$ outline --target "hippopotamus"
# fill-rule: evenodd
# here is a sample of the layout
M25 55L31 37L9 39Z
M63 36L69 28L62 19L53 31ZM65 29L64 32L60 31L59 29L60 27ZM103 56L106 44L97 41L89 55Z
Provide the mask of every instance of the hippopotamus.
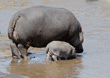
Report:
M74 47L68 43L63 41L53 41L51 42L47 45L46 49L47 57L46 55L46 60L47 62L50 56L51 56L54 61L57 61L58 58L65 58L67 60L68 57L72 57L76 58L77 57L75 53L76 52Z
M30 46L32 47L36 47L41 48L46 47L49 42L56 40L68 42L70 44L74 47L76 48L76 52L81 53L83 52L83 48L82 44L84 40L83 34L82 27L78 20L76 18L73 13L66 9L62 8L51 7L45 6L33 6L20 10L13 15L10 21L8 29L8 36L10 40L10 44L12 53L12 57L16 59L19 59L20 57L19 51L24 59L26 59L28 58L27 53L27 51Z

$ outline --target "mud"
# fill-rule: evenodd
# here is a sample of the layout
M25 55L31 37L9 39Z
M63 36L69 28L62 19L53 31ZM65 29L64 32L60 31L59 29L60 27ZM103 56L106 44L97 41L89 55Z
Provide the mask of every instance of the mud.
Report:
M22 3L21 0L0 0L0 33L1 31L0 38L0 78L3 77L3 78L7 78L11 77L9 75L14 78L15 76L18 77L22 78L21 75L24 77L34 78L38 77L39 78L109 78L110 76L110 52L109 48L110 44L110 13L109 15L110 9L110 1L108 0L59 0L22 0ZM28 49L29 54L28 55L33 58L30 60L24 61L21 59L12 59L11 56L10 44L9 40L7 36L7 30L9 23L10 19L14 13L23 8L25 8L34 5L41 5L57 7L62 7L72 11L83 27L84 35L84 42L83 44L84 48L84 52L82 53L77 54L78 56L78 58L77 59L65 60L60 60L57 62L53 62L50 57L49 60L49 62L45 62L46 54L45 52L45 48L32 48L32 47ZM34 57L35 55L35 59Z

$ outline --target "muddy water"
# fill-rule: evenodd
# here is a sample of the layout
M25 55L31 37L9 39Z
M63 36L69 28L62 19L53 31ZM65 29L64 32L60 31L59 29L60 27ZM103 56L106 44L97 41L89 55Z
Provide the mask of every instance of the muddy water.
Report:
M8 0L5 2L0 2L0 7L1 5L0 12L0 29L2 36L0 36L0 71L4 72L5 73L14 73L20 75L26 76L30 78L37 78L35 77L42 78L109 78L110 76L110 49L109 51L110 39L110 1L108 0L59 0L29 0L31 1L25 0L23 3L19 2L15 2L18 0ZM84 53L78 54L78 58L76 59L66 61L64 60L60 60L57 62L52 62L50 57L48 64L45 61L45 56L46 58L45 50L39 49L30 48L29 51L29 52L33 54L28 55L33 58L32 59L27 61L19 60L15 60L11 58L11 52L9 46L9 41L7 37L3 35L5 35L7 34L7 30L9 22L10 19L15 12L20 9L31 6L34 5L43 5L57 7L63 7L73 12L76 17L80 22L83 27L84 35L85 40L83 44L84 48ZM35 55L35 59L34 57Z

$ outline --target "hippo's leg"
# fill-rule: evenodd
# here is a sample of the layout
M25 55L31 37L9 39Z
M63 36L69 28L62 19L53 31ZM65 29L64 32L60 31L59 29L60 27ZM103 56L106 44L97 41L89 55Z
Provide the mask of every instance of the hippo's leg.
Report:
M52 59L55 61L57 61L57 56L53 55L52 54Z
M46 61L48 61L50 56L50 52L48 52L46 56Z
M12 53L12 57L15 59L20 59L21 58L19 54L18 49L15 43L11 40L10 41L10 45Z
M26 60L31 58L27 56L27 50L28 48L23 46L22 44L18 44L18 48L21 54L25 61Z

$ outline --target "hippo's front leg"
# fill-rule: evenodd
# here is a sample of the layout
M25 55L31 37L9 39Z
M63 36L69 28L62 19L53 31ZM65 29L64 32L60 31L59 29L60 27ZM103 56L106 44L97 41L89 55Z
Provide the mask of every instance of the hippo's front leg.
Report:
M11 40L10 41L10 45L12 53L12 57L15 59L20 59L21 58L19 54L18 49L15 43Z
M25 47L21 44L18 44L18 48L22 56L23 56L24 60L30 59L31 58L27 56L27 49L29 49Z

